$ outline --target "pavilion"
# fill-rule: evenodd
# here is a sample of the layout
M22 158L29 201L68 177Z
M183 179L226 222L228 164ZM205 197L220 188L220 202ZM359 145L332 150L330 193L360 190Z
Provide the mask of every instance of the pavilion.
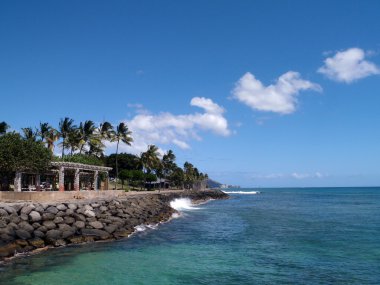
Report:
M109 172L112 168L108 167L70 162L51 162L51 166L49 171L43 174L39 173L21 172L16 172L14 182L14 191L19 192L26 190L32 191L34 190L41 191L41 176L45 177L45 180L49 181L52 187L48 190L71 191L71 190L78 191L84 186L84 189L99 191L99 176L102 175L104 181L103 190L108 190L109 180Z

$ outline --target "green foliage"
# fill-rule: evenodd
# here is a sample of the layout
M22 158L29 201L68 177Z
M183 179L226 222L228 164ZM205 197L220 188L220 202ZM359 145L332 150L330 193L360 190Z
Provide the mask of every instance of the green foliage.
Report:
M124 153L121 153L117 155L118 159L118 165L119 169L124 170L122 169L129 170L142 170L142 166L139 159L136 155ZM113 167L113 168L110 172L110 176L115 177L116 175L115 167L116 163L116 154L112 154L104 159L107 167Z
M8 130L10 126L4 121L2 122L0 122L0 135L4 134L7 132L7 128Z
M6 172L25 171L42 172L48 169L50 165L52 158L51 152L40 142L29 140L24 140L19 134L12 132L14 133L7 133L0 137L0 172Z
M58 161L62 161L78 163L86 164L90 165L94 165L103 166L104 164L102 160L95 156L89 155L79 154L75 154L71 156L64 156L63 158L55 157L55 160Z
M132 172L129 170L124 169L120 171L119 174L119 179L120 179L124 182L126 180L131 180L132 178Z
M147 173L146 175L145 173L145 178L146 182L150 183L153 182L157 181L157 176L155 174L151 173Z

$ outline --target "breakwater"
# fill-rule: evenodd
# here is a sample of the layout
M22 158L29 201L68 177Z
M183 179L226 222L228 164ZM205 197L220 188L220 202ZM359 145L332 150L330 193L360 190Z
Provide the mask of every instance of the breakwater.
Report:
M205 201L211 199L224 199L229 196L218 190L209 190L205 191L190 191L156 194L148 194L115 199L100 199L71 201L66 203L59 202L43 203L28 202L18 203L0 203L0 260L8 258L20 253L25 253L48 247L58 247L67 245L92 242L102 240L113 240L127 237L134 232L136 226L144 224L156 224L170 219L175 210L170 207L170 201L177 198L189 198L195 202Z

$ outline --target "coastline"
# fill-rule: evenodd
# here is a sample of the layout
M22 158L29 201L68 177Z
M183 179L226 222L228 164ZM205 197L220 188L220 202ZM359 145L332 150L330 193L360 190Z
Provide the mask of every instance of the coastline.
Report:
M170 207L170 202L178 198L190 198L193 204L198 204L217 199L227 199L229 196L219 189L198 191L167 191L130 194L124 197L108 199L93 199L86 201L81 200L77 201L41 203L34 202L10 203L0 203L0 265L10 261L14 258L21 258L33 254L37 254L51 248L96 242L104 242L127 238L136 232L136 226L158 224L170 221L176 210Z

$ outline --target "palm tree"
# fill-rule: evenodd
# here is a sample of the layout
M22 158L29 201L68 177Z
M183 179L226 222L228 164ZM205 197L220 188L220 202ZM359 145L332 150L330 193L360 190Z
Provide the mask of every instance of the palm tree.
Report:
M170 150L165 154L163 155L162 162L163 173L164 179L168 179L175 169L176 167L175 161L176 157L173 151L171 150Z
M67 139L69 135L75 127L73 123L74 123L74 120L67 117L64 117L66 118L60 120L59 127L59 132L60 136L62 139L62 158L64 157L64 153L65 147L67 144Z
M7 129L9 129L10 126L4 121L2 122L0 122L0 135L2 135L6 133Z
M29 127L25 128L22 128L23 133L23 137L25 140L36 141L37 139L37 132L33 131L33 128Z
M58 131L51 126L50 127L49 123L40 123L40 126L38 131L37 129L37 133L40 138L41 141L45 143L48 149L52 152L54 151L54 143L59 139L59 135Z
M101 123L98 131L102 138L107 140L111 140L111 139L114 134L114 132L112 124L106 121L102 123Z
M88 120L83 123L81 122L78 130L79 132L80 139L79 143L80 147L79 154L82 154L83 149L85 145L90 143L90 141L96 139L95 132L96 129L95 126L94 122L90 120Z
M159 157L158 147L154 145L148 145L148 147L147 151L142 153L140 158L141 160L142 165L146 172L145 174L150 174L153 169L156 169L156 173L160 172L161 164Z
M116 173L116 183L117 185L118 173L118 150L120 141L130 146L133 141L133 139L131 135L132 133L124 122L122 122L116 127L116 131L114 131L112 136L110 139L111 142L117 142L116 153L116 158L115 156L116 164L116 169L115 167Z

